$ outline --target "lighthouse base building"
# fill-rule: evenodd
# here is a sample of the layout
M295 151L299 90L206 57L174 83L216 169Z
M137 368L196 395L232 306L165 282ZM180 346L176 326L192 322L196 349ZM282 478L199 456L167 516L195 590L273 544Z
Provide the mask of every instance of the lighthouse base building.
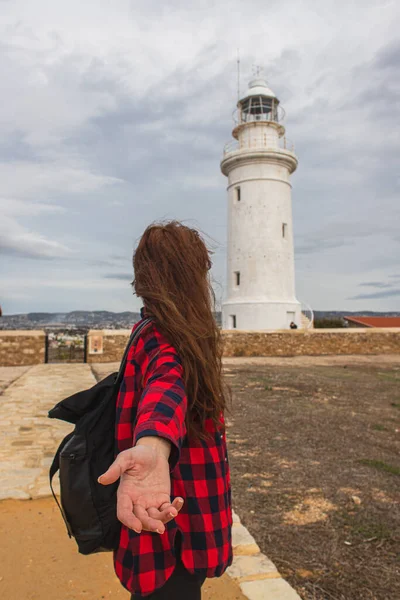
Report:
M227 268L227 296L222 308L222 325L224 329L257 330L269 330L288 329L293 323L301 328L301 306L295 296L295 285L291 190L290 175L296 170L298 159L284 137L285 130L281 122L283 112L275 95L261 78L251 81L247 93L238 103L237 124L232 133L235 140L226 146L220 168L228 180L228 245Z

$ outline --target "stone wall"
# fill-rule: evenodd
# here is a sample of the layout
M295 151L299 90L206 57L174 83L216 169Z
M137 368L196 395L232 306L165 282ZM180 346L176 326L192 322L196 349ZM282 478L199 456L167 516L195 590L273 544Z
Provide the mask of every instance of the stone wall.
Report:
M386 329L372 328L356 329L324 329L247 332L241 331L223 331L225 347L224 355L229 357L238 356L298 356L303 355L307 356L330 355L361 355L400 354L400 328Z
M268 331L255 332L227 330L223 331L225 349L223 354L228 357L240 356L249 357L255 356L346 355L354 354L359 355L400 354L400 328L392 329L354 328L356 329L327 329ZM90 330L88 336L103 336L103 353L87 354L87 362L118 362L121 358L130 334L130 330L106 330L100 331Z
M227 330L223 332L225 348L224 355L228 357L278 356L356 355L400 354L400 328L364 328L352 328L350 329L323 329L283 331L260 331L256 332ZM0 366L21 366L43 363L45 359L45 333L41 331L24 331L0 331ZM90 330L88 334L87 355L87 363L120 362L131 330ZM90 337L94 338L97 343L91 343Z
M23 366L44 363L45 359L45 331L15 330L17 331L0 331L0 366Z

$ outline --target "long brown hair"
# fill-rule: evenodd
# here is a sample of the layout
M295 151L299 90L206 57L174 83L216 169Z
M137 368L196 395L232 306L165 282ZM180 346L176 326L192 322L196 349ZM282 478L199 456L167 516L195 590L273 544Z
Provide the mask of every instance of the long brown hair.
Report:
M139 242L133 257L134 275L133 287L136 295L144 301L146 313L154 319L180 357L183 366L185 387L188 399L187 424L188 436L204 440L205 434L205 420L210 417L218 427L221 413L225 410L229 390L223 381L222 370L222 342L221 333L213 314L215 307L215 296L210 279L209 272L212 264L209 251L199 232L174 220L168 222L154 223L147 227Z

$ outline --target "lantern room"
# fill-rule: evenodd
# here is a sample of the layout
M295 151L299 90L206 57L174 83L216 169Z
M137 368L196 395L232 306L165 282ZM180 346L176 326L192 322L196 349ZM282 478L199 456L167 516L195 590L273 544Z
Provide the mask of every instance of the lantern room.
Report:
M266 81L261 78L256 78L251 81L244 97L240 99L237 105L236 117L235 119L237 124L233 132L234 137L238 139L238 130L244 125L248 123L261 122L278 124L284 119L284 111L280 105L279 100L274 93L268 86ZM282 126L281 136L284 130Z

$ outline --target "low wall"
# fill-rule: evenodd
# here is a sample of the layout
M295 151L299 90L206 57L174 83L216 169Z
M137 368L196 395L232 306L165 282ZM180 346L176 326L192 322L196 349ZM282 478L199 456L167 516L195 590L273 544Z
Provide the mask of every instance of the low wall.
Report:
M357 329L322 329L248 332L242 331L224 331L224 355L228 357L241 356L249 357L253 356L289 356L348 355L363 355L400 354L400 328L386 329L373 328Z
M284 356L353 355L379 355L400 354L400 328L367 328L363 329L353 328L349 329L326 329L270 331L243 331L227 330L223 331L224 345L224 357ZM41 331L21 331L0 331L0 366L21 366L45 363L45 333ZM130 334L130 330L90 330L88 334L87 353L87 363L119 362L121 358Z
M227 330L223 331L224 347L224 356L229 357L241 356L245 357L264 356L294 356L307 355L311 356L326 355L363 355L400 354L400 328L392 329L373 329L369 328L361 329L325 329L266 331L243 331ZM121 358L131 330L90 330L88 336L88 346L87 362L118 362ZM90 336L103 338L96 344L91 344ZM91 345L93 350L97 348L101 351L90 353Z
M0 331L0 366L24 366L44 363L45 359L45 331L18 330L12 331Z

